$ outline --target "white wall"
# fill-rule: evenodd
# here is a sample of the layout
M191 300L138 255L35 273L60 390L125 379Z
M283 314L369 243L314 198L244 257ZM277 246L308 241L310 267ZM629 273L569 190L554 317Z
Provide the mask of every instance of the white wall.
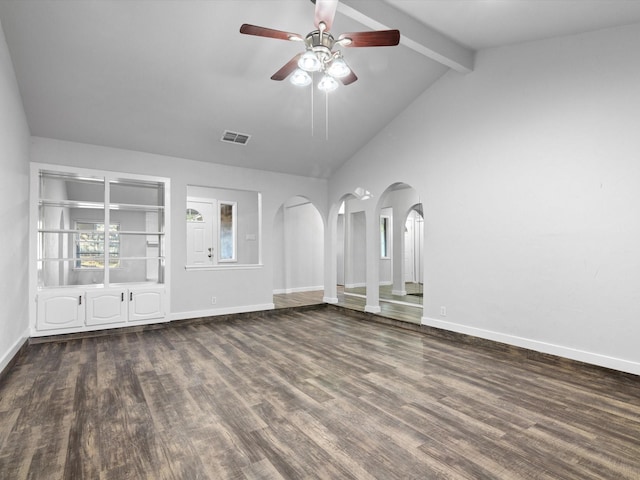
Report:
M29 200L28 182L29 154L29 130L3 30L0 25L0 161L2 168L0 179L0 242L0 297L3 303L0 309L0 371L2 371L28 337L28 281L27 260Z
M448 72L330 179L330 202L337 202L340 197L360 186L379 196L390 183L404 182L416 187L425 207L425 307L423 323L489 338L640 374L640 164L640 140L638 116L640 109L640 24L586 34L481 51L477 55L475 71L467 75ZM375 214L375 200L368 200L367 211ZM447 318L439 315L440 305L447 307Z
M347 207L345 215L345 235L348 239L345 243L346 251L344 256L345 268L345 288L352 288L366 286L367 263L366 256L366 220L364 211L352 211ZM379 249L376 249L376 259L379 263ZM376 282L374 289L378 290L378 282Z
M274 275L274 293L287 293L307 291L322 290L324 286L324 223L322 217L314 205L305 198L295 197L287 201L279 212L274 228L279 244L274 244L274 250L280 250L273 259L279 262L274 264L274 270L280 272ZM275 278L279 283L275 284Z
M171 319L247 311L270 308L272 304L273 260L273 226L277 209L290 197L303 194L321 210L326 209L327 181L322 180L207 163L132 151L32 137L31 161L38 162L160 176L170 178L171 217L170 274L171 287L170 304ZM186 235L185 212L188 185L193 185L257 191L262 193L263 215L262 250L263 266L239 270L222 270L186 271ZM216 304L212 305L211 298L216 296Z

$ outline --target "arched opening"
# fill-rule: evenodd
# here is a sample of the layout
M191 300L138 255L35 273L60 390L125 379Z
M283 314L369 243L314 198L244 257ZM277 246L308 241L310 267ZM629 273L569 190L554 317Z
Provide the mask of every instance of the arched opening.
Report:
M403 320L420 324L422 314L423 300L423 267L424 233L423 208L418 192L408 184L398 183L390 186L382 193L378 206L380 227L380 243L378 290L381 310Z
M321 214L308 198L300 196L294 196L287 200L278 210L274 218L273 241L273 282L274 304L277 308L318 303L322 302L324 287L324 224Z
M347 306L360 310L364 309L366 294L366 277L367 269L366 246L366 216L362 198L350 194L343 197L340 206L337 217L336 244L337 278L338 289L342 291L341 302Z
M424 261L423 257L424 247L424 221L421 204L416 204L411 209L407 215L404 225L404 274L402 279L407 297L407 301L421 305L423 294L423 265Z

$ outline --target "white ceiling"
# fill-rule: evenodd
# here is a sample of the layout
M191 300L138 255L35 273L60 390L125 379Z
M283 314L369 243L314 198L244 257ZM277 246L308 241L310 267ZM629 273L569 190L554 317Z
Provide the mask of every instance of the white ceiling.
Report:
M640 1L636 0L386 0L389 4L446 35L461 44L475 50L591 31L640 22Z
M0 0L0 18L14 64L32 135L130 149L198 160L324 178L347 160L453 65L460 73L470 69L474 50L640 22L640 0L342 0L332 29L334 33L398 27L403 35L402 45L394 47L343 49L346 59L360 80L329 94L328 106L323 95L302 89L268 78L302 48L299 43L242 35L237 31L243 22L303 34L313 30L314 5L308 0L125 0ZM229 145L219 141L225 129L252 135L247 146Z

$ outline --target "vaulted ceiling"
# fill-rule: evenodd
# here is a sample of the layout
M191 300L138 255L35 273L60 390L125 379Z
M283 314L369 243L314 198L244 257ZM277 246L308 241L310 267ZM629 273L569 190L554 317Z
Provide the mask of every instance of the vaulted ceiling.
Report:
M476 50L640 22L640 2L629 0L385 0L341 0L332 30L336 33L398 27L403 35L398 47L344 48L342 53L360 80L326 95L314 89L270 80L270 76L303 48L300 43L243 35L238 30L243 22L306 35L314 26L314 5L308 0L91 0L0 0L0 17L18 80L32 135L154 153L190 159L316 177L328 177L450 68L463 75L473 71ZM247 145L235 145L219 141L225 130L252 135Z

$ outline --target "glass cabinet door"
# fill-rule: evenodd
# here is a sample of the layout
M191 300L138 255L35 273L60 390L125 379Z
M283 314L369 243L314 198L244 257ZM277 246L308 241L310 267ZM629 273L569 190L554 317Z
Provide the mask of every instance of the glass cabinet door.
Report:
M38 286L43 287L50 287L87 284L103 284L105 276L104 198L105 182L102 178L64 174L57 172L41 171L39 179L38 226L38 250L37 254L38 272Z
M110 283L146 282L153 283L163 283L164 263L164 204L165 200L164 183L140 181L125 179L116 179L109 182L109 221L111 230L109 254L110 258L117 259L117 265L110 265Z

